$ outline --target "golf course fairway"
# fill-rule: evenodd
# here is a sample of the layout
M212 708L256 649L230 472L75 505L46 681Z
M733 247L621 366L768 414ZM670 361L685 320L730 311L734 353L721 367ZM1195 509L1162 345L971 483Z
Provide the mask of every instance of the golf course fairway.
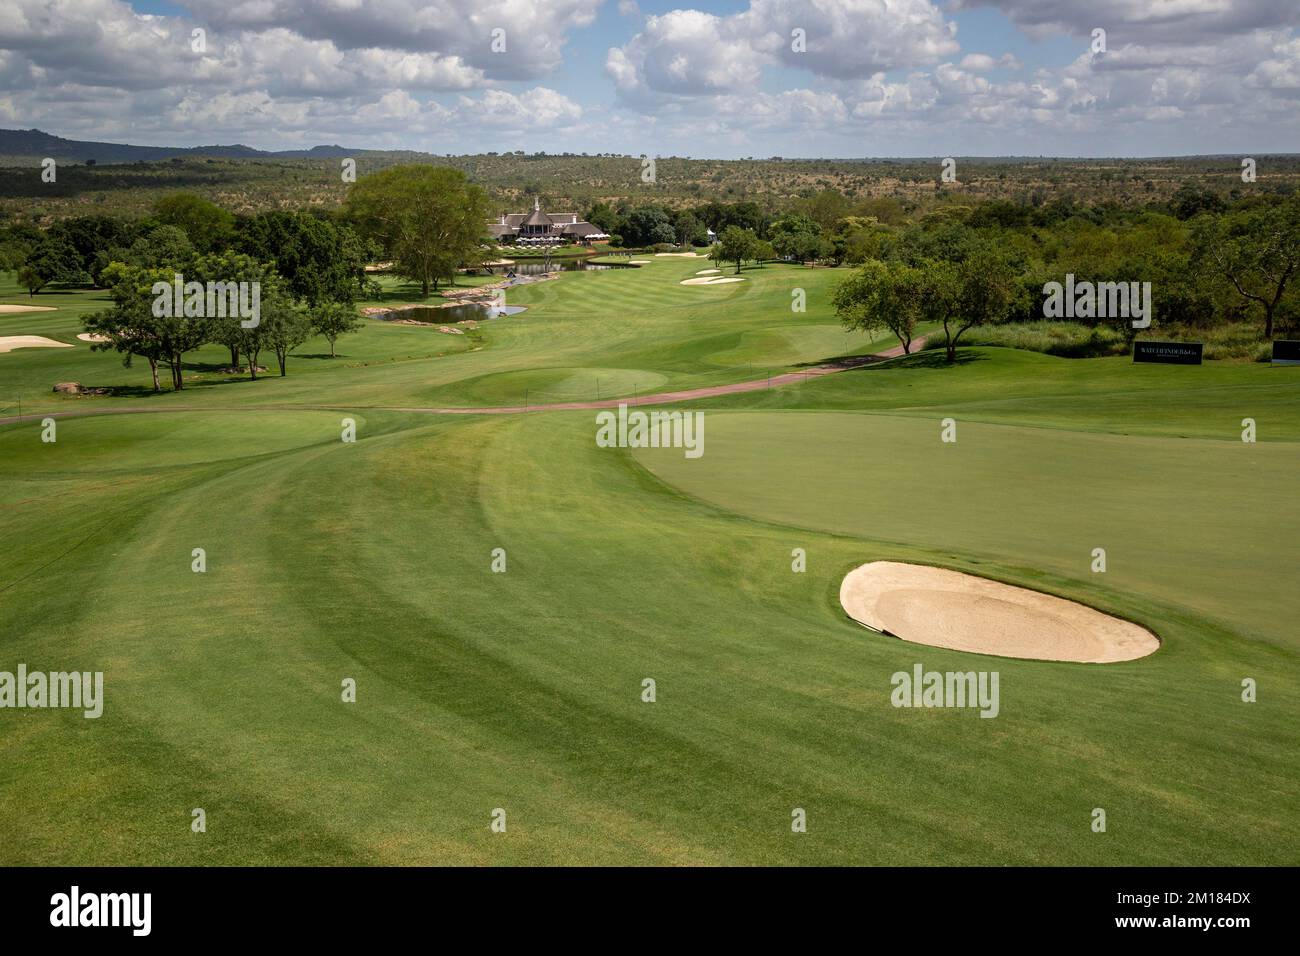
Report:
M88 348L19 350L0 357L3 415L24 417L0 426L0 667L105 672L103 716L64 710L10 711L0 746L0 853L8 864L710 864L1067 865L1296 864L1299 816L1294 783L1300 652L1289 582L1300 557L1295 491L1300 455L1300 372L1251 364L1140 368L1124 359L1067 360L997 348L966 349L947 367L932 352L689 406L704 413L705 452L597 447L595 411L441 415L419 409L602 399L759 379L897 344L834 329L826 302L836 270L770 265L726 286L681 286L707 259L659 259L638 269L570 274L510 294L529 310L460 337L372 320L333 359L318 339L290 358L288 375L251 382L220 374L221 349L200 350L184 392L150 395L147 370ZM1161 649L1141 659L1100 665L1001 658L906 643L859 627L838 606L843 575L877 559L938 565L1075 600L1151 629ZM1000 672L1000 712L891 707L891 674L925 670ZM47 335L72 343L97 293L40 295L56 312L0 315L0 333ZM82 400L49 394L64 379L120 391ZM808 289L808 315L789 311L794 284ZM42 441L42 416L56 411L57 442ZM791 834L791 808L807 810L807 833ZM1259 441L1240 441L1242 418L1258 421ZM489 830L494 808L506 811L508 833ZM206 811L206 833L190 831L193 809ZM1092 832L1093 809L1105 808L1107 832ZM956 442L941 441L944 418L955 421ZM1258 685L1258 701L1242 702L1245 679Z

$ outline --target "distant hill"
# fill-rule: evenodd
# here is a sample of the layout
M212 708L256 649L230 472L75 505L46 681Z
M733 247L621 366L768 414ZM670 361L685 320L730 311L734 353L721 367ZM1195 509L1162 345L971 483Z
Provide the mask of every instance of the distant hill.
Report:
M103 164L157 161L177 157L206 157L230 159L259 158L334 158L360 155L370 151L347 149L338 145L320 145L307 149L275 151L265 151L239 144L190 147L161 147L72 140L35 130L0 130L0 156L38 160L47 157L72 163L84 163L92 159L96 164Z
M1230 198L1242 188L1240 157L1061 158L1057 157L956 157L961 173L957 183L942 182L940 157L821 159L782 157L728 160L658 156L653 188L642 181L640 157L610 153L586 154L511 151L456 155L400 150L364 150L332 145L269 152L238 144L171 148L70 140L37 130L0 130L0 223L10 216L46 222L89 213L136 218L147 215L158 198L180 191L197 194L236 214L288 208L337 209L346 199L350 183L341 176L341 159L356 158L359 177L401 164L425 164L455 168L488 192L494 214L527 211L536 199L547 209L586 212L596 203L660 203L672 209L694 208L706 203L752 202L769 211L801 210L823 222L853 213L895 223L947 207L959 217L968 206L989 200L1034 208L1047 203L1143 205L1168 199L1185 182ZM1280 197L1300 188L1300 155L1255 154L1261 173L1255 192ZM57 181L48 182L39 174L42 157L57 161ZM1015 217L1014 208L989 214Z

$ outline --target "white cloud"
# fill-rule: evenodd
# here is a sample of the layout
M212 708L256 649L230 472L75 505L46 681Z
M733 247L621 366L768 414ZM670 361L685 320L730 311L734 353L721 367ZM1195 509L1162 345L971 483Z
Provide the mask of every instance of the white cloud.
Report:
M880 72L929 64L958 52L955 23L945 21L937 5L929 0L823 0L814 4L804 0L751 0L749 9L738 16L755 49L774 57L787 66L808 70L815 75L840 79L859 79ZM798 27L806 36L806 52L797 52L793 47L791 32Z
M803 0L752 0L744 12L725 17L687 8L648 18L641 31L623 46L610 49L605 69L620 91L629 96L652 93L690 96L709 95L751 89L759 82L763 66L782 64L828 78L855 79L882 71L930 63L958 51L955 24L947 23L930 0L826 0L812 5Z
M998 65L993 57L986 54L976 53L966 55L959 64L962 69L977 72L986 72L994 69Z
M537 87L518 96L502 90L488 90L478 100L465 96L460 99L461 120L517 130L546 129L562 124L576 123L582 116L583 111L579 105L556 91L543 87Z
M561 64L563 48L570 33L593 22L602 0L365 0L205 0L180 0L200 21L222 30L286 28L308 39L329 40L340 48L382 48L455 57L493 79L532 79L545 75ZM504 30L505 52L493 52L493 29Z
M1294 26L1295 0L958 0L1002 9L1025 30L1078 36L1078 55L1062 65L1027 71L1014 54L960 49L943 0L746 0L724 15L686 8L644 17L630 0L619 4L627 20L606 19L630 36L604 56L608 86L575 94L563 82L532 79L557 65L567 41L596 15L598 0L179 0L194 17L139 15L123 0L0 0L0 119L7 126L37 126L78 138L181 144L242 142L276 148L325 142L447 150L528 149L731 155L901 154L927 152L1154 152L1158 136L1186 144L1176 151L1295 150L1300 139L1300 43ZM1095 57L1086 48L1093 25L1107 27L1109 52ZM190 51L190 30L201 24L207 31L207 51ZM490 53L491 29L506 28L506 54ZM791 30L806 33L807 53L791 50Z
M1106 28L1109 43L1149 43L1172 44L1214 42L1228 36L1262 29L1295 26L1297 15L1295 0L952 0L955 8L993 7L1003 12L1014 22L1037 37L1065 31L1079 37L1090 37L1093 28Z
M611 49L607 58L607 72L623 92L645 89L656 92L684 95L709 94L740 90L755 85L760 78L762 59L756 55L743 21L737 17L725 18L695 10L675 10L661 16L648 17L641 32L621 48Z

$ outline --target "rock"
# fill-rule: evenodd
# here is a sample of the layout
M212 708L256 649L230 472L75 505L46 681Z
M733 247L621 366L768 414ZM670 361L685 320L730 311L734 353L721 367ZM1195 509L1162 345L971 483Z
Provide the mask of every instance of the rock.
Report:
M80 395L82 388L79 382L61 382L53 385L53 393L62 393L76 395Z

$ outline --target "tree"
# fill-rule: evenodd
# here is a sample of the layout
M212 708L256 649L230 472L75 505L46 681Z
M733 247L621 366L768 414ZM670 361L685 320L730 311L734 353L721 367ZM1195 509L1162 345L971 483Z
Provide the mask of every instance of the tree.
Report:
M872 334L884 328L898 337L905 354L909 354L916 327L920 320L924 276L921 271L899 262L868 261L834 289L831 300L845 330L856 330Z
M683 246L705 245L707 241L707 229L690 211L682 210L674 214L672 222L675 231L677 244Z
M736 274L740 272L743 261L752 258L757 239L753 232L738 226L731 225L725 228L722 234L720 245L720 258L724 261L734 261L736 265Z
M1216 217L1204 216L1195 223L1193 235L1196 261L1209 264L1243 298L1260 306L1264 312L1264 337L1272 339L1276 310L1300 264L1300 192L1279 205L1225 221Z
M163 225L154 228L146 235L136 240L119 258L127 264L143 268L179 268L195 256L195 247L184 230L177 226Z
M46 281L34 267L24 264L18 268L16 277L20 286L28 290L30 299L34 297L34 293L44 287Z
M345 211L362 233L377 240L392 259L399 274L420 284L425 297L440 278L454 275L455 268L479 253L480 240L490 209L486 193L456 169L423 165L396 166L361 178L350 188Z
M364 322L352 307L339 303L327 303L313 309L310 314L311 327L329 342L331 359L335 357L335 342L340 335L358 331L364 326Z
M236 245L240 251L257 259L274 264L277 272L285 281L292 296L314 306L327 302L354 302L364 281L367 252L364 242L351 227L305 213L271 212L238 221Z
M761 268L765 261L777 258L776 251L772 243L766 240L756 240L752 253L754 258L758 263Z
M84 282L89 278L82 268L80 258L75 249L65 238L57 235L47 235L28 255L25 265L35 271L42 281L42 285L53 282L68 283Z
M227 252L196 257L183 269L186 282L197 282L207 288L210 283L223 283L241 290L236 292L242 299L246 296L250 306L256 296L258 314L256 324L246 324L253 320L231 308L229 298L214 296L212 304L218 315L205 310L204 317L207 323L207 340L224 344L230 351L232 369L239 366L241 356L248 359L250 378L256 380L258 352L267 344L266 309L272 306L281 307L280 299L288 296L281 279L270 264L239 253Z
M814 221L804 216L794 215L774 221L769 229L772 244L779 255L803 262L815 260L818 256L821 246L821 227Z
M1226 204L1218 194L1189 182L1185 182L1175 191L1170 201L1170 206L1175 216L1181 220L1189 220L1202 213L1220 214L1226 210Z
M183 389L182 356L205 342L209 330L203 317L155 316L153 287L156 282L172 283L175 274L169 269L148 269L124 265L123 273L110 291L115 304L112 308L83 317L83 326L87 332L104 337L106 341L93 343L92 351L114 350L124 354L124 364L129 366L132 356L144 357L149 363L155 392L160 391L158 365L165 362L171 367L173 390Z
M625 244L632 246L649 246L658 243L676 243L677 235L670 215L664 208L653 205L638 206L628 213L620 224L619 233L623 238Z
M24 264L31 249L14 242L0 242L0 272L16 270Z
M105 265L108 261L106 257L110 250L125 246L134 240L139 231L134 223L107 216L80 216L59 222L50 228L49 235L65 240L75 250L78 257L81 273L91 275L95 274L97 262L102 259Z
M287 374L287 356L295 348L307 340L312 335L312 324L306 310L281 292L263 300L261 315L262 340L276 353L281 378Z
M185 193L176 193L161 198L153 204L153 218L158 224L176 226L184 231L195 248L203 252L218 251L227 245L233 231L234 217L224 209L196 195Z
M18 221L0 227L0 271L18 270L25 263L29 254L44 237L40 229L28 222Z
M797 201L796 206L811 220L824 230L830 230L837 221L850 213L850 202L840 193L833 189L824 189L810 197Z
M585 217L587 222L599 227L601 231L613 235L618 222L618 215L608 202L598 201L589 208Z
M954 362L959 339L964 332L977 326L1001 323L1011 319L1023 289L1017 282L1017 272L1002 254L989 247L978 249L961 263L934 262L923 264L919 270L925 275L919 290L922 318L941 321L944 331L947 362Z

